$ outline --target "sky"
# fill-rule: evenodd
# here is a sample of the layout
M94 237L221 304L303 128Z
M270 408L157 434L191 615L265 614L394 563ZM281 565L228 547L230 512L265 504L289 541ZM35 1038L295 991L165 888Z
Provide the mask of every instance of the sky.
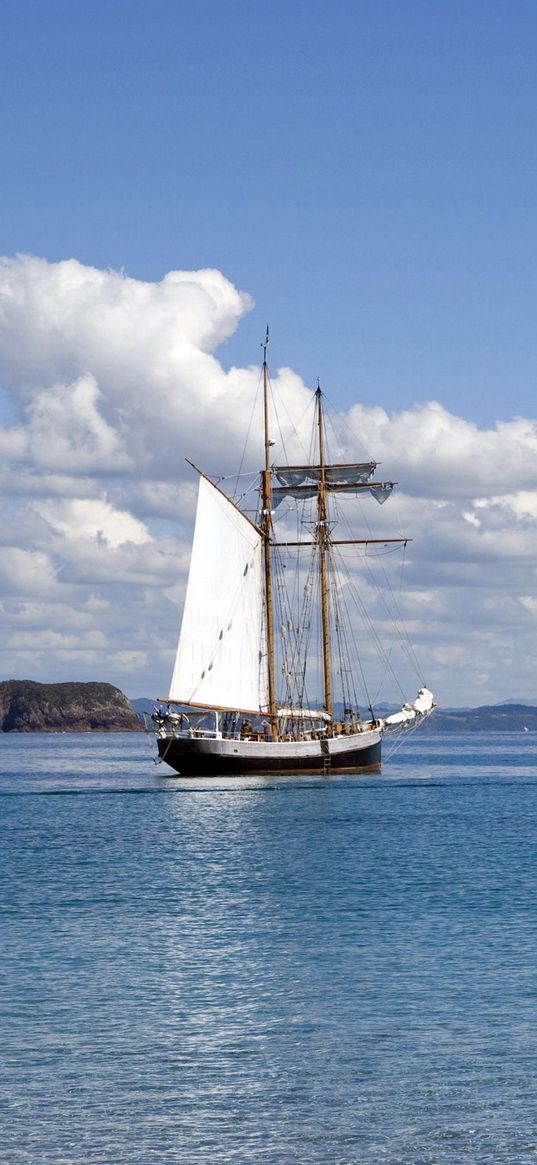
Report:
M259 376L260 344L269 321L272 377L298 417L319 376L333 411L400 483L393 513L413 539L400 600L428 682L443 705L487 703L517 697L536 700L537 428L534 385L537 374L537 73L537 8L533 2L362 2L154 1L5 0L1 7L0 360L1 539L0 588L3 678L110 680L132 696L166 694L186 581L195 489L185 456L216 475L239 458Z

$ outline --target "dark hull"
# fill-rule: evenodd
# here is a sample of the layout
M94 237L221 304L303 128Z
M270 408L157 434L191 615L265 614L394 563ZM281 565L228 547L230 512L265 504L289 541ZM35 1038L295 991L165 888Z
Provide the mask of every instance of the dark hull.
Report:
M367 732L361 738L358 734L347 741L338 740L322 741L302 747L296 744L287 747L277 744L240 745L232 751L227 742L201 741L171 737L157 738L159 757L182 777L241 777L251 775L331 775L376 772L381 768L381 738L378 732Z

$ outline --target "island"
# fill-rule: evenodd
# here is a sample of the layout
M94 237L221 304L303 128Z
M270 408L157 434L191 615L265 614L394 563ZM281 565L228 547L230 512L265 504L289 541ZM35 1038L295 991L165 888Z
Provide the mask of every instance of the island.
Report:
M475 708L445 709L437 708L433 714L423 725L423 731L434 733L502 732L537 732L537 706L511 701L500 704L479 706Z
M46 684L28 680L7 680L0 683L0 732L136 732L144 731L140 719L122 691L110 684L102 682L73 682Z

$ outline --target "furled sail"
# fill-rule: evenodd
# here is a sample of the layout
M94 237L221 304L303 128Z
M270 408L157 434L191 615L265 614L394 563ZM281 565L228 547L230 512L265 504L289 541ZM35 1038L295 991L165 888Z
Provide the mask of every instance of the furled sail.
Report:
M417 697L412 704L406 702L400 711L392 714L387 717L382 721L383 725L388 727L408 724L418 716L428 716L435 706L434 696L430 690L423 686L420 689Z
M287 497L304 500L317 496L321 474L324 474L325 489L330 493L358 494L367 491L382 504L391 493L394 482L375 483L370 480L377 465L375 461L345 465L311 466L274 467L273 472L278 483L272 489L272 501L275 508Z
M268 702L267 656L264 625L262 536L260 532L223 493L202 475L199 482L198 506L187 590L180 636L170 693L170 700L183 703L252 711L266 711Z
M369 481L378 463L373 462L328 466L323 467L324 479L327 486L340 484L350 486ZM300 466L298 467L275 467L273 471L276 476L281 487L290 489L311 484L317 486L320 480L322 471L320 466Z

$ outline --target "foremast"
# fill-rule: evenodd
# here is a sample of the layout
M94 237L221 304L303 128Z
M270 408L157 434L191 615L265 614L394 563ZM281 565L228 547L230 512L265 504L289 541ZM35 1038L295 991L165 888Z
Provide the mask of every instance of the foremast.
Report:
M269 340L269 329L267 325L263 349L263 388L265 465L262 474L262 527L264 538L264 561L267 646L268 696L271 726L273 739L278 740L278 712L276 700L275 667L275 650L271 550L273 536L272 507L272 482L269 397L269 385L267 355ZM325 472L324 428L321 389L319 383L315 394L317 417L319 462L319 471L317 498L317 518L316 537L319 553L323 658L324 710L332 721L333 709L331 670L330 624L329 603L329 555L330 539Z
M330 533L328 520L324 441L324 431L322 401L322 392L319 382L315 393L317 417L319 461L319 470L317 502L317 520L316 535L319 551L321 610L322 642L323 650L324 709L332 719L333 709L331 671L330 625L329 606L329 585L328 572Z
M278 721L275 685L275 652L271 560L271 541L273 532L272 519L272 489L270 459L269 395L268 382L267 352L269 340L269 329L267 324L265 340L263 346L263 382L265 467L262 473L262 526L264 537L264 563L267 645L268 697L272 736L274 740L278 740Z

